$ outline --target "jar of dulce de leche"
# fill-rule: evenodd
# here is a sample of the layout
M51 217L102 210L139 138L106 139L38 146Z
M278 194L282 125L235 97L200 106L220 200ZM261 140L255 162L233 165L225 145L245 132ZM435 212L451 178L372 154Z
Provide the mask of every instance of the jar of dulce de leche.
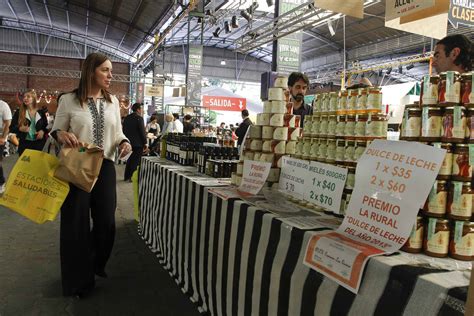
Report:
M418 106L414 105L407 106L405 108L402 124L400 140L406 140L413 141L418 140L421 135L422 119L422 110Z
M474 144L474 104L469 104L467 107L467 115L466 113L467 119L466 126L467 128L466 133L468 142L472 144L473 142Z
M465 105L466 106L472 104L474 104L474 92L472 84L473 79L474 75L474 72L470 72L468 73L464 73L462 76L461 100L461 103Z
M437 177L438 180L449 180L452 174L453 158L453 147L454 146L449 143L441 143L437 142L439 143L432 143L432 146L436 148L441 148L446 150L446 153L441 167Z
M432 217L442 217L446 214L446 210L448 195L448 186L447 181L441 180L437 180L434 184L425 203L423 210L425 215Z
M423 221L423 217L421 216L417 216L416 222L413 227L410 235L407 241L401 249L403 251L411 253L419 253L422 251L423 245L423 232L424 228Z
M448 256L450 231L449 222L447 219L435 218L427 218L424 228L424 234L423 249L425 254L429 256L436 257L444 257Z
M344 131L344 135L346 139L354 139L355 135L356 116L354 115L347 115L346 118L345 128Z
M438 88L439 90L438 97L440 106L450 106L459 105L461 98L461 92L460 94L461 86L461 78L459 73L455 71L448 71L440 74L440 84Z
M425 141L439 141L441 136L442 114L441 108L437 107L423 107L422 112L422 124L421 135L420 140Z
M438 90L439 76L433 76L425 75L423 79L422 86L422 94L420 98L423 106L434 105L438 104Z
M472 261L474 258L474 222L468 221L454 221L452 225L450 241L449 252L450 257L458 260L467 261Z
M463 142L466 136L466 131L467 127L466 120L466 112L464 107L460 106L446 107L444 113L442 120L441 141L445 142L458 143Z
M336 138L343 138L344 136L344 132L346 120L346 116L344 115L338 115L337 117L336 134Z
M472 216L472 201L473 193L471 189L471 182L466 182L452 181L450 185L450 189L448 194L447 209L447 214L449 218L457 220L470 220Z
M456 181L471 181L472 177L472 166L470 165L469 152L469 144L457 144L454 151L453 160L452 179Z
M366 123L366 127L365 134L367 138L386 138L387 134L388 125L388 121L385 115L377 114L369 114L368 119Z

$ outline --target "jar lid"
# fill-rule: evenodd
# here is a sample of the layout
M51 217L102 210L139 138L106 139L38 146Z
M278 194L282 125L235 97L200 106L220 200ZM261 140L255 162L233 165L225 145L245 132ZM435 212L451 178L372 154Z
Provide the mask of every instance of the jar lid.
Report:
M428 221L430 219L435 219L437 223L439 223L448 224L449 222L449 220L447 219L441 218L427 217Z
M468 73L463 73L461 76L464 78L472 78L473 72L466 72Z
M381 91L381 87L369 87L369 91Z
M427 106L429 107L424 107L427 108L429 110L441 110L441 108L439 107L431 107Z
M434 142L430 144L433 144L431 145L439 144L441 147L442 148L444 147L449 148L453 146L453 144L449 143Z
M444 108L447 110L453 110L454 111L455 106L454 106L451 106L449 107ZM465 110L465 107L463 106L456 106L457 107L461 108L461 110Z
M445 180L437 180L437 183L440 184L445 184L448 182Z
M456 144L456 147L469 147L469 144Z
M329 95L332 96L337 96L338 93L336 92L330 92Z
M458 183L461 183L463 187L471 187L471 182L466 182L456 181L452 181L451 180L450 185L453 186Z

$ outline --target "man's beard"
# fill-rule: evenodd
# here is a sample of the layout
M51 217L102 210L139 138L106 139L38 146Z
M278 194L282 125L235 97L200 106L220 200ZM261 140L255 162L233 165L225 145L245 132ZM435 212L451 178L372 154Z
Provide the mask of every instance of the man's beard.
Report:
M295 101L300 102L304 100L304 96L303 94L299 94L295 95L292 94L292 97Z

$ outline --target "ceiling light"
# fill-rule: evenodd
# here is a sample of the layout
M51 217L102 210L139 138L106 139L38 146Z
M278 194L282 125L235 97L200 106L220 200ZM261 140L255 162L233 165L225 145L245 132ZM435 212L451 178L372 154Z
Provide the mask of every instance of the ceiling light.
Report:
M389 67L386 72L387 76L388 75L391 73L392 69L392 67Z
M401 75L403 73L403 69L402 65L399 65L398 70L398 71Z
M378 73L378 76L381 77L382 77L383 73L383 71L381 68Z
M231 23L232 28L238 28L239 26L237 16L233 15L235 16L232 16Z
M250 22L251 21L253 17L252 14L248 13L248 11L246 10L242 10L240 14L242 14L240 15L248 21L246 22Z
M225 60L221 60L220 65L226 65L226 61Z
M273 0L266 0L267 6L269 7L273 6L274 3Z
M336 33L333 27L333 22L332 20L328 20L327 22L330 34L332 35L330 36L334 36Z
M225 21L224 23L225 33L228 34L232 32L232 29L230 25L229 21Z
M406 66L406 69L409 70L413 69L415 67L414 64L408 64L410 65Z
M256 2L253 2L249 8L248 7L247 11L252 14L252 13L256 12L255 11L259 6L260 5Z
M219 36L221 32L222 31L220 27L217 27L213 33L214 38L215 37L219 37Z

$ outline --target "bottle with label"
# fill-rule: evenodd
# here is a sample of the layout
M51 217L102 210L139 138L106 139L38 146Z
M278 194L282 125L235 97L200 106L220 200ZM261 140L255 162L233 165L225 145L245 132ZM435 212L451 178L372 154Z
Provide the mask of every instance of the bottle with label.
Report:
M447 209L447 214L449 218L457 220L470 220L472 216L472 203L473 193L471 189L471 182L466 182L452 181L450 185L450 189L448 194Z
M472 166L470 165L469 152L469 144L457 144L454 150L453 160L452 179L456 181L471 181L472 177Z
M464 107L460 106L454 106L445 108L444 115L442 119L441 141L446 142L457 143L463 143L466 136L467 123L466 122L466 111Z
M423 107L422 112L422 127L420 140L425 141L430 141L435 142L440 140L441 136L442 114L441 108L437 107Z
M450 232L449 223L448 219L434 218L427 218L424 229L424 234L423 249L425 254L429 256L441 258L448 256Z
M422 110L418 106L414 105L407 105L405 108L401 129L400 140L417 141L421 135L422 117Z
M434 105L438 104L438 90L439 76L433 76L425 75L422 82L422 93L420 98L423 106Z
M423 209L425 215L432 217L444 217L446 213L446 209L448 196L448 185L447 181L441 180L437 180L433 185Z
M440 74L440 81L441 83L439 87L439 106L450 106L459 105L461 100L461 78L459 73L455 71L448 71Z
M450 257L458 260L467 261L472 261L474 258L474 222L468 221L453 221L451 237L450 240L449 253Z
M446 153L441 167L437 177L438 180L448 180L451 178L453 165L453 145L449 143L445 143L435 142L437 143L432 143L432 146L436 148L441 148L446 150Z
M422 251L423 247L423 230L424 232L423 217L421 216L417 216L416 222L413 227L410 236L407 241L401 249L403 251L411 253L419 253Z
M474 93L472 83L474 75L474 72L470 72L462 74L462 78L461 99L461 103L466 106L474 104Z

